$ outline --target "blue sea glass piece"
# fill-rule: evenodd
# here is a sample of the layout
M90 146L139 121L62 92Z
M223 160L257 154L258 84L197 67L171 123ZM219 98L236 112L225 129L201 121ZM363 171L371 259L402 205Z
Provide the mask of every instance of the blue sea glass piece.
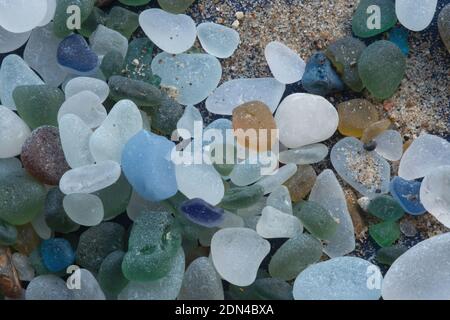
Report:
M417 181L409 181L399 177L394 177L390 184L390 191L394 199L398 201L398 202L406 212L412 215L421 215L427 212L423 206L420 201L420 192L421 182Z
M224 218L224 210L221 208L217 208L213 206L201 199L196 198L183 202L180 207L181 212L185 215L187 219L199 225L209 228L217 227L223 222Z
M388 35L388 39L399 47L405 56L408 56L409 52L409 43L408 41L409 33L407 29L402 27L395 27L390 31Z
M178 189L175 173L175 166L171 159L171 153L176 144L163 137L152 133L145 130L142 130L127 142L122 154L122 168L125 175L130 183L138 194L146 200L156 202L168 199L176 194Z
M318 52L313 55L308 61L306 67L305 72L302 79L302 83L305 90L310 93L323 96L336 92L344 91L344 84L336 72L332 67L331 63L324 53Z
M40 247L40 253L44 264L47 269L52 272L59 272L66 269L66 268L74 263L75 259L75 254L70 243L66 239L58 238L54 238L43 241Z
M59 45L57 52L57 58L59 65L73 73L81 75L93 74L99 65L99 60L97 54L91 50L86 40L81 36L76 33L65 38Z

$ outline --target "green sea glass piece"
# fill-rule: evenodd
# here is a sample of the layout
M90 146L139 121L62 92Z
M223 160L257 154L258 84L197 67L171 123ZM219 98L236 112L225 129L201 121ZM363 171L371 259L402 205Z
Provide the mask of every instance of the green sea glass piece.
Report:
M158 0L158 5L159 3L160 7L166 11L173 13L182 13L186 11L189 7L195 0Z
M111 10L106 20L106 27L114 30L120 33L128 39L129 39L134 32L135 32L139 25L139 18L138 14L119 6L114 6Z
M87 20L91 13L94 8L95 0L59 0L55 3L57 3L54 19L54 32L57 37L63 38L71 34L74 30L68 28L68 24L70 26L74 25L74 28L76 28L76 19L79 12L79 18L81 23Z
M59 110L65 99L64 93L59 88L55 88L47 85L29 85L27 86L20 86L15 89L13 93L13 96L19 115L31 129L35 129L41 126L48 125L58 127L57 115Z
M373 43L364 50L358 62L358 70L360 78L365 86L375 98L382 99L387 99L392 97L398 88L405 74L406 68L406 59L404 55L397 45L389 41L382 40Z
M352 25L353 33L357 36L363 38L368 38L382 33L392 28L397 22L397 18L395 10L395 2L392 0L361 0L353 16Z
M98 280L100 285L104 292L112 298L116 298L117 296L129 282L124 276L122 272L122 263L125 252L118 250L109 254L103 261L100 267L98 274Z
M154 76L151 69L151 65L153 58L154 44L147 38L138 38L131 41L129 45L123 68L124 74L128 77L137 80L141 80L156 85L160 85L154 82Z
M15 171L9 174L0 175L0 219L5 221L10 224L15 225L23 225L32 221L41 213L44 207L46 192L44 185L40 183L23 171Z
M328 48L325 53L341 76L341 78L346 85L352 90L356 92L361 92L364 88L364 86L358 72L358 61L360 56L366 47L366 45L361 41L352 37L345 37L331 44Z
M387 221L380 223L376 224L369 227L369 233L373 240L381 247L387 247L391 246L394 242L398 240L400 236L400 229L398 223L391 221Z
M390 196L385 195L381 195L371 200L368 206L368 212L377 217L385 221L396 221L403 217L405 213L403 209L399 203Z
M288 283L280 279L272 278L261 278L256 280L253 284L247 287L242 287L231 285L229 290L227 293L229 297L234 300L293 300L292 291L292 286Z
M225 194L220 205L223 209L234 210L250 207L259 201L264 195L264 188L259 185L254 185L246 187L236 187L226 190Z
M118 250L125 250L126 233L124 228L119 224L111 222L104 222L99 225L92 227L85 231L80 237L76 253L77 260L77 264L95 273L97 273L104 259L111 253Z
M137 105L143 107L153 107L157 106L161 104L163 100L163 95L159 88L143 81L135 80L120 76L112 76L109 80L110 93L110 97L117 102L124 99L128 99L132 101Z
M113 76L118 76L122 74L122 68L124 60L124 58L121 53L115 50L111 51L105 55L100 66L100 69L106 78L107 79L108 79Z
M97 7L94 7L94 8L88 18L82 23L81 28L79 31L80 34L87 38L88 38L95 32L99 24L105 25L107 18L107 14L103 11Z
M148 108L144 108L151 118L151 127L158 132L163 135L171 135L177 128L177 124L180 119L184 113L184 108L176 101L163 93L161 103L156 107Z
M181 245L181 235L177 227L174 223L174 219L169 213L163 212L147 212L140 215L135 221L129 238L128 251L125 256L122 265L122 270L125 277L131 281L143 282L156 280L162 278L168 273L172 266L174 258L178 251Z
M305 202L301 202L294 207L294 215L298 217L306 229L314 236L319 239L323 240L327 240L332 238L336 232L339 224L331 215L328 210L323 207L319 204L315 202L309 201L308 202L304 201Z
M269 263L269 271L272 277L288 281L294 279L305 269L310 265L319 261L322 255L322 245L320 241L308 234L299 234L288 240L276 251Z
M120 3L131 6L141 6L146 5L152 0L119 0Z
M380 263L386 265L392 265L397 258L399 257L409 249L405 246L397 245L396 246L381 248L377 251L376 256L376 260Z

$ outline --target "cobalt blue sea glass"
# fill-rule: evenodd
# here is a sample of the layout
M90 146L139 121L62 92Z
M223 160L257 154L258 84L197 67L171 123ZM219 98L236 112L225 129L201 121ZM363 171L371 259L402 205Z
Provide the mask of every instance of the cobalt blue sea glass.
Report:
M93 73L97 69L99 62L97 54L91 50L86 40L81 35L74 34L65 38L59 45L57 52L57 58L58 62L62 67L66 68L75 73L83 75Z
M221 208L217 208L213 206L201 199L192 199L182 203L180 207L181 212L185 215L187 219L199 225L209 228L217 227L223 222L224 218L224 210Z

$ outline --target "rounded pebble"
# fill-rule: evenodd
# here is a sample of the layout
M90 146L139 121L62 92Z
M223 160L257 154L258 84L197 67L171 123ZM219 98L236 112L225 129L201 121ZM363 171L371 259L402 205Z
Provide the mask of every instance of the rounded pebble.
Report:
M220 230L214 234L211 243L211 254L212 260L216 269L223 279L237 286L250 286L255 280L258 269L262 261L270 250L270 245L268 241L263 239L254 230L243 228L231 228Z
M265 49L265 57L269 65L271 71L274 77L280 82L286 84L291 84L297 82L301 80L305 71L306 63L300 57L297 53L282 43L275 41L268 44Z
M70 194L65 197L63 201L63 205L64 209L69 217L76 223L80 225L87 226L94 226L100 224L104 217L104 210L102 202L97 196L88 194Z
M280 105L276 113L275 119L280 132L280 142L288 148L297 148L326 140L336 132L339 121L338 113L331 103L322 97L310 94L298 93L286 97ZM318 127L316 123L322 123Z
M50 185L58 185L62 177L70 168L66 161L62 147L58 128L50 126L43 126L33 131L30 137L25 142L22 148L21 158L24 168L34 177L43 183Z
M139 24L146 34L159 48L168 53L173 54L178 54L188 50L193 46L197 35L197 31L195 23L190 16L182 14L172 14L160 9L149 9L142 12L139 16Z
M120 178L121 172L120 164L110 160L109 160L73 169L65 173L61 179L59 186L62 192L66 194L84 193L86 194L96 192L112 185Z
M210 22L205 22L197 26L197 31L198 37L203 48L206 52L218 58L222 58L223 59L231 57L237 48L240 42L240 37L238 32L232 29L222 25Z

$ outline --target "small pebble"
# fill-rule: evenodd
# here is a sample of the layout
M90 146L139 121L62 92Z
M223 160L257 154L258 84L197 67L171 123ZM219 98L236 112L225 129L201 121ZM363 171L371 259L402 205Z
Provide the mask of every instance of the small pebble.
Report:
M105 81L100 80L95 78L87 77L77 77L72 79L65 85L64 90L66 98L67 99L81 92L86 91L90 91L96 94L102 103L106 100L109 95L110 91L108 86Z
M433 170L428 174L425 177L420 188L420 200L426 210L430 213L440 222L447 227L450 227L450 208L449 193L447 192L450 182L450 166L441 166Z
M397 90L405 74L406 68L406 60L404 55L400 49L393 43L385 40L381 40L373 43L364 50L358 62L358 71L364 85L375 98L384 100L392 97Z
M262 261L269 252L270 248L269 242L261 237L253 230L245 228L229 228L220 230L214 234L211 244L211 255L215 268L223 279L235 285L242 286L250 286L256 279L258 269Z
M344 84L332 66L330 61L323 52L319 52L311 56L306 65L302 80L303 86L307 92L322 96L326 96L332 93L340 92L344 90Z
M292 149L280 152L279 157L279 161L286 164L291 163L302 165L313 164L318 163L325 159L329 151L327 146L323 144L317 143L318 144L313 144L302 147L296 149Z
M238 32L232 29L222 25L210 22L206 22L201 24L197 26L197 31L198 37L203 48L206 52L218 58L224 59L231 57L237 48L240 42L240 37Z
M279 129L280 142L288 148L297 148L326 140L336 132L338 126L339 118L337 111L329 101L322 97L316 95L301 93L297 93L289 96L284 99L278 108L275 117L276 122ZM319 122L323 124L320 127L315 124ZM321 119L327 119L327 121L321 121Z
M206 99L217 87L222 76L222 68L218 59L211 55L205 54L183 54L173 55L166 53L160 53L154 58L151 66L153 74L158 75L161 79L161 85L164 87L173 87L177 89L175 100L184 105L194 105L199 103Z
M178 300L224 300L224 293L221 279L210 260L206 257L200 257L193 261L186 270L183 281ZM198 290L198 288L202 288L202 290Z
M66 194L76 194L82 193L86 194L96 192L112 185L120 178L121 172L120 165L114 161L109 160L90 165L79 167L68 171L63 175L59 184L61 191Z
M58 185L62 177L70 168L65 159L64 153L61 144L58 128L50 126L43 126L33 131L22 147L21 158L24 167L28 172L31 175L43 183L50 185Z
M401 233L407 237L411 238L416 236L417 234L417 230L413 223L410 221L406 220L402 220L399 225Z
M139 17L139 24L145 33L159 48L168 53L173 54L179 54L185 52L193 46L197 35L197 30L194 22L191 17L183 14L174 14L158 9L149 9L142 12Z
M180 208L181 211L190 221L208 228L217 227L223 222L224 218L224 210L220 208L216 208L210 205L206 202L200 199L194 199L183 202Z
M224 115L231 115L235 108L244 103L254 101L259 101L265 103L273 113L276 109L285 91L285 86L272 78L260 78L258 79L235 79L224 83L215 90L206 100L206 108L212 113Z
M0 70L0 99L3 105L4 106L15 111L16 107L13 97L13 92L17 87L27 85L40 85L45 84L37 75L26 63L22 58L14 54L12 54L5 57L2 62Z
M411 181L405 180L399 177L394 177L390 184L390 193L402 207L406 212L412 215L420 215L425 214L426 210L423 206L420 201L420 194L421 182L417 181Z
M301 80L305 72L306 64L300 57L297 53L282 43L274 41L268 44L265 49L265 57L268 63L272 73L276 79L282 83L287 84L291 84L297 82Z
M87 126L93 129L98 127L105 120L107 116L107 112L100 99L96 94L90 91L83 91L68 98L62 105L58 112L58 121L60 121L63 116L67 114L73 114L79 117L83 121L85 122Z
M274 190L269 196L267 199L267 206L274 208L284 213L289 214L293 214L292 203L290 193L289 194L289 189L285 186L280 186Z
M99 224L103 220L104 216L104 210L103 205L101 201L97 196L89 194L70 194L65 196L63 202L63 206L65 211L71 220L76 223L80 225L87 226L94 226Z
M415 31L421 31L425 29L429 26L432 21L436 11L438 0L427 0L423 1L417 0L400 0L395 2L395 8L396 14L400 23L405 27L410 30Z
M106 118L102 123L100 127L96 129L89 139L89 148L90 152L97 163L104 161L111 160L120 164L122 159L122 152L127 142L134 136L143 129L143 125L142 116L137 106L131 100L122 100L115 104Z
M59 45L57 52L57 59L60 66L72 73L83 75L93 74L99 65L98 55L92 51L85 39L79 35L75 34L65 38Z
M412 180L424 177L440 166L446 166L450 165L450 143L444 139L434 135L424 134L414 140L403 156L400 163L398 174L401 178L408 180Z
M364 38L369 38L382 33L392 28L397 23L397 19L395 5L391 0L361 0L353 16L352 23L352 30L356 36ZM373 10L369 10L370 6L374 5L378 6L380 10L380 25L377 27L376 12Z
M53 272L57 272L65 270L69 266L73 264L75 260L75 254L70 244L67 240L60 238L55 238L53 239L45 240L40 247L40 251L43 262L45 266L49 271Z
M167 199L176 194L177 190L177 182L175 172L175 167L168 157L175 144L165 138L146 131L142 130L128 141L123 150L122 155L122 170L135 191L139 193L145 199L151 201L161 201Z

